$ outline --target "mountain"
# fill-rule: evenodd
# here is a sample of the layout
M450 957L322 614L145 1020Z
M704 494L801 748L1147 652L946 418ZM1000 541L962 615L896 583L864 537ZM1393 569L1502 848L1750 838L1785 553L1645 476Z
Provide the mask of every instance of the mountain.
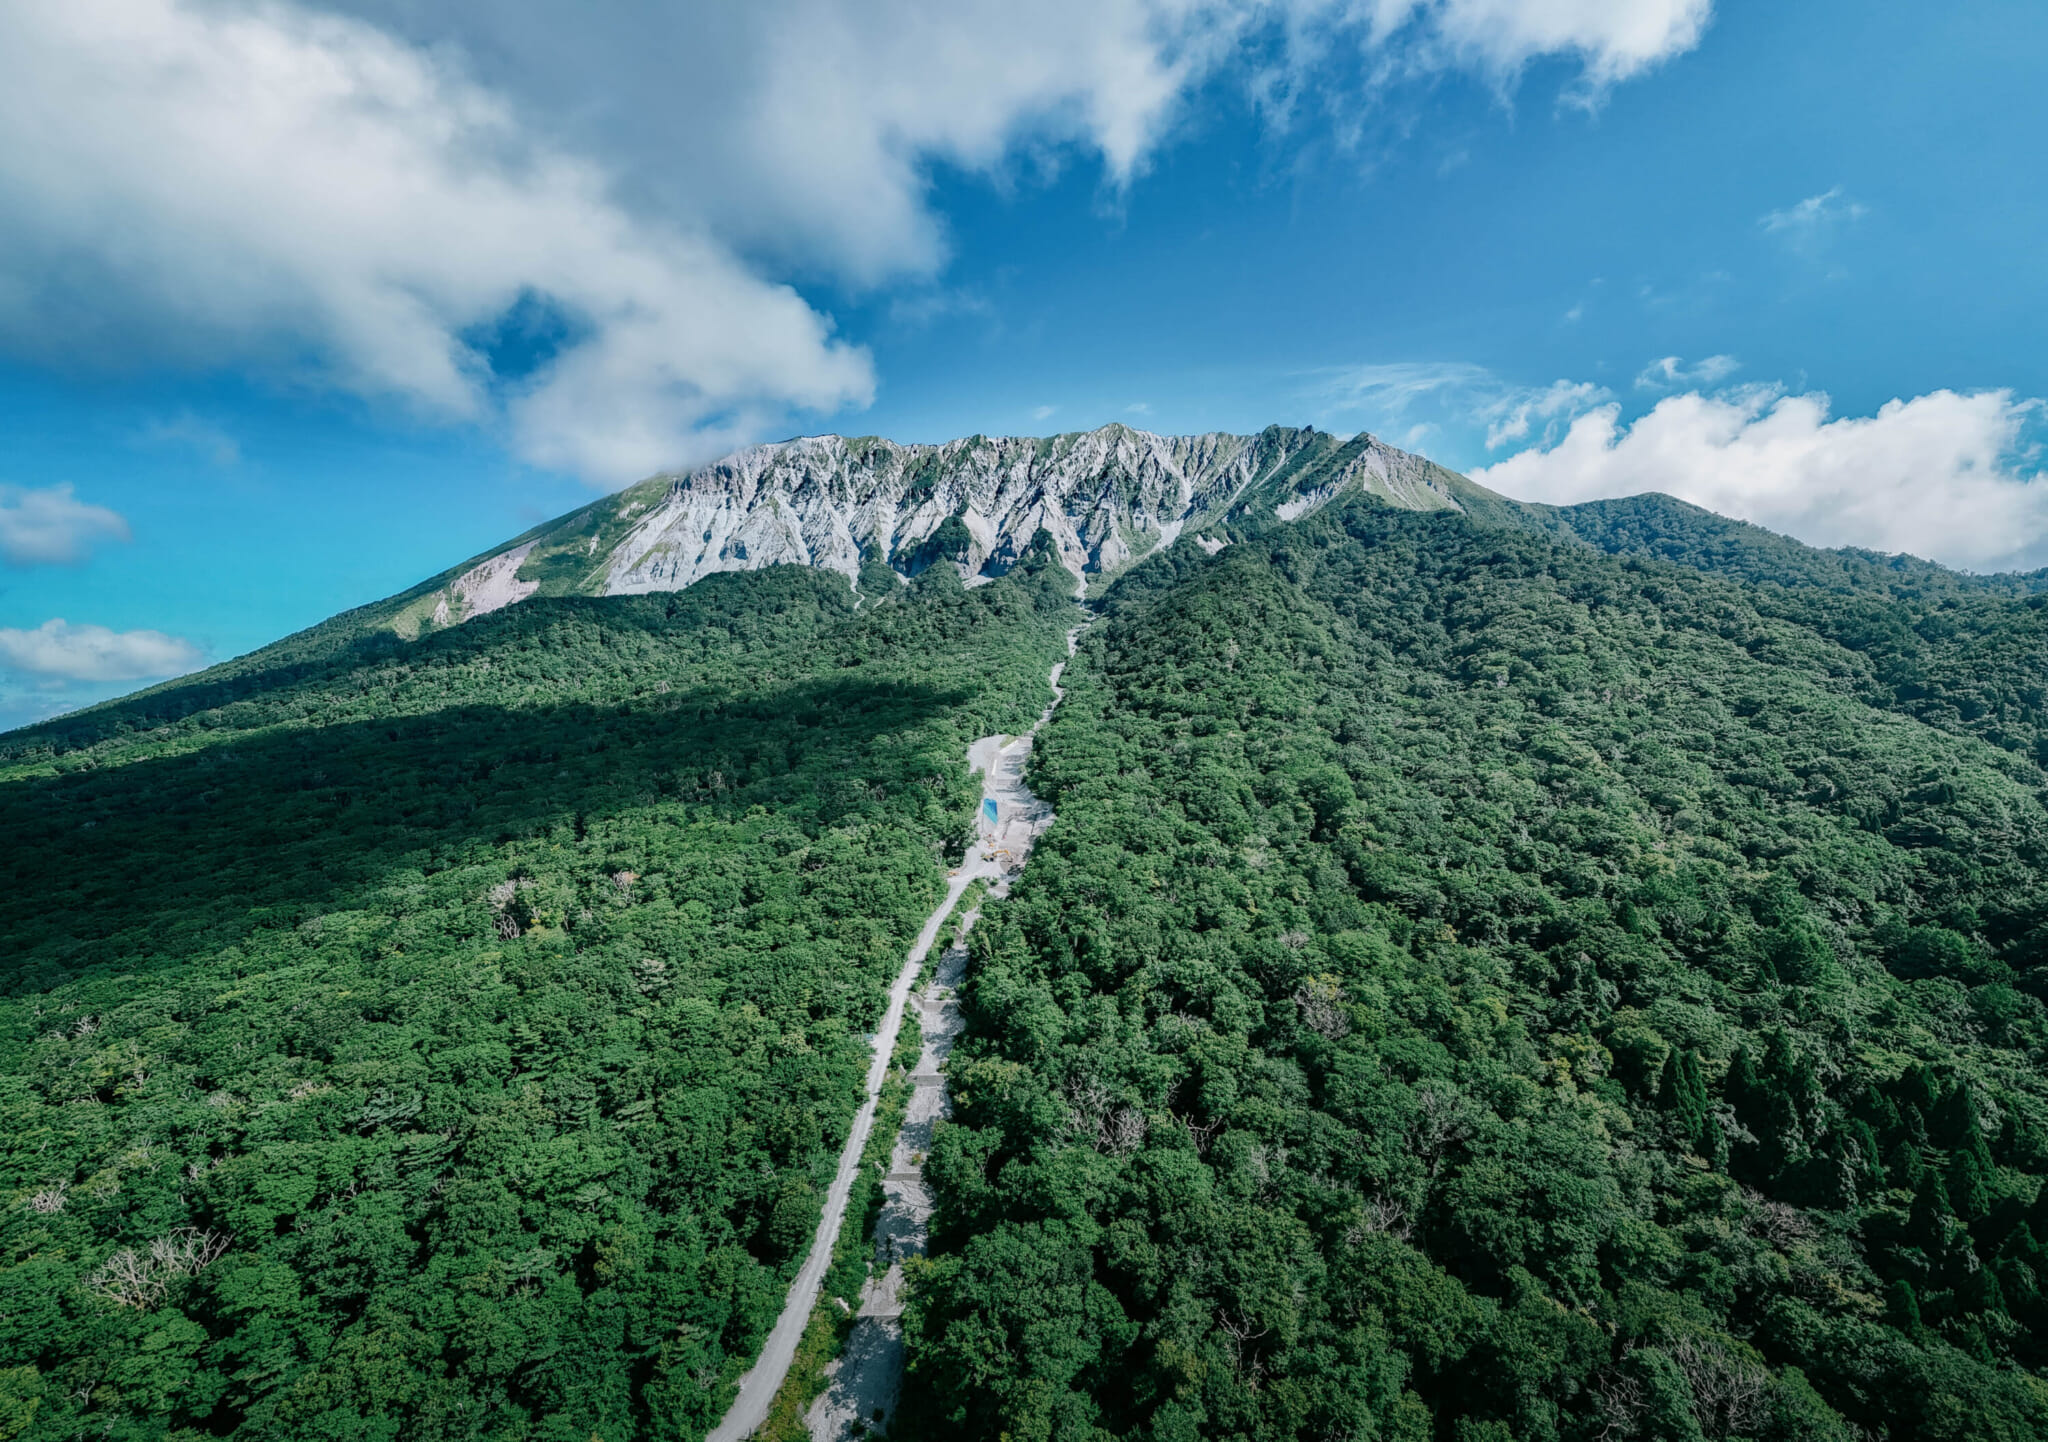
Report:
M968 743L1031 725L1072 626L1088 620L1028 777L1058 814L1009 896L983 906L947 1073L955 1112L930 1140L931 1251L911 1266L903 1398L897 1438L1944 1439L2048 1437L2048 585L1794 543L1658 496L1559 509L1518 504L1372 441L1296 431L1173 440L1113 428L1084 436L907 447L826 437L759 449L605 499L399 595L202 674L0 739L0 1437L701 1439L752 1361L802 1256L857 1106L886 986L972 831ZM859 1295L880 1178L864 1173L826 1294ZM806 1339L800 1391L846 1334L829 1302Z
M1362 434L1346 441L1312 429L1270 428L1258 435L1162 436L1114 425L1041 439L972 437L939 445L904 445L872 437L818 436L750 447L694 471L655 477L524 535L408 597L388 623L407 637L489 612L536 594L616 595L679 590L713 574L785 563L820 567L859 581L864 557L873 556L906 579L943 560L972 585L1006 573L1044 528L1062 565L1079 576L1108 575L1188 531L1198 535L1264 509L1290 520L1347 493L1369 494L1403 508L1437 509L1496 498L1462 477Z

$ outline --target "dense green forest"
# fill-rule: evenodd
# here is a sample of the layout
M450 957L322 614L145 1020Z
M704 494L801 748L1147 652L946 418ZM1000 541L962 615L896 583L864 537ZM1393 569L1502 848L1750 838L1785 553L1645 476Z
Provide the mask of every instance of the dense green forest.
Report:
M715 1419L777 1310L854 1110L885 988L971 828L966 742L1035 717L1071 614L1067 579L1040 550L1006 580L968 592L945 566L906 587L875 565L856 594L841 576L786 567L714 578L675 596L538 599L417 641L336 629L152 693L0 739L0 1438L696 1438Z
M966 1034L948 1066L956 1117L935 1138L933 1257L913 1269L902 1438L1542 1442L2048 1438L2048 576L1972 578L1901 558L1813 550L1657 497L1554 510L1477 496L1469 514L1400 512L1360 498L1288 526L1240 514L1220 554L1178 543L1111 584L1036 750L1031 784L1059 810L1020 883L973 932ZM347 617L206 674L0 739L0 1438L698 1438L776 1313L853 1110L882 991L970 829L967 740L1029 724L1075 612L1044 537L1010 577L967 591L944 564L905 586L875 557L861 581L783 566L644 597L543 596L413 641Z
M2048 1436L2048 1029L2044 617L2036 577L1978 582L1917 563L1817 552L1656 499L1548 513L1503 507L1487 524L1350 503L1289 527L1247 528L1216 558L1179 545L1115 585L1036 752L1032 783L1060 812L1011 900L991 908L972 940L967 1033L951 1064L956 1118L934 1141L934 1255L915 1278L903 1433L932 1438L1360 1439L2035 1438Z

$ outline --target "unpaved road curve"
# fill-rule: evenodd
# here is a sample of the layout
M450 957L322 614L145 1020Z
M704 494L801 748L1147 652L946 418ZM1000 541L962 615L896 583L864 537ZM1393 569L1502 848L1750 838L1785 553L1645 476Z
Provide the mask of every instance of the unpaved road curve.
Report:
M863 1102L844 1145L817 1230L781 1312L753 1367L740 1378L738 1393L724 1418L708 1433L707 1442L742 1442L764 1422L773 1399L785 1378L820 1291L851 1190L868 1139L910 991L941 925L970 885L982 877L997 883L1017 868L1051 815L1022 785L1022 772L1034 732L1048 719L1064 693L1059 685L1065 662L1054 665L1048 678L1055 696L1030 732L1005 746L998 737L984 738L969 748L970 763L985 774L983 798L997 800L1000 819L998 838L1008 854L977 842L949 884L943 900L928 917L889 992L883 1020L876 1033ZM1067 633L1068 655L1073 654L1082 626Z

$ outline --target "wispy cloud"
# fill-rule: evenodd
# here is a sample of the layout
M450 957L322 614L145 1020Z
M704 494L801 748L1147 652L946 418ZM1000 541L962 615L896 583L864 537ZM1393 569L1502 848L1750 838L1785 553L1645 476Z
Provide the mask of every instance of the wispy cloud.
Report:
M1679 356L1665 356L1651 362L1636 376L1635 385L1639 390L1674 390L1679 388L1717 385L1740 368L1740 362L1730 355L1715 354L1689 366Z
M203 663L203 652L190 641L148 628L119 632L103 626L71 623L56 617L33 629L0 628L0 666L31 676L67 681L104 682L161 678L187 673Z
M1131 403L1124 408L1126 413L1142 417L1151 415L1152 408L1149 403L1140 401Z
M1516 384L1476 364L1457 362L1414 362L1364 365L1321 372L1308 393L1326 418L1357 417L1371 428L1400 433L1411 448L1441 434L1482 429L1487 450L1537 434L1548 437L1565 421L1609 398L1609 391L1595 383L1560 380L1538 386Z
M69 483L38 489L0 486L0 558L15 566L75 564L84 560L99 541L131 539L126 519L111 509L77 500Z
M1056 413L1057 407L1047 404L1043 404L1033 408L1031 414L1034 421L1042 422Z
M1329 410L1378 412L1391 416L1400 416L1422 400L1457 392L1486 388L1498 384L1491 372L1478 365L1459 362L1395 362L1336 368L1319 373L1313 392Z
M907 329L922 329L943 320L957 318L992 318L995 313L994 306L984 297L969 290L927 286L892 298L889 305L889 316L892 322Z
M1575 416L1605 400L1609 393L1604 387L1591 383L1560 380L1539 389L1526 389L1502 396L1482 407L1479 413L1487 422L1486 447L1491 450L1528 437L1537 423L1542 422L1546 436L1555 422Z
M1843 227L1867 215L1866 207L1846 195L1842 187L1837 185L1822 193L1807 197L1784 209L1772 211L1759 218L1758 223L1765 232L1774 236L1795 252L1811 256L1824 249Z
M187 449L215 465L224 467L236 465L241 459L240 443L225 428L189 410L184 410L173 416L156 420L144 426L137 439L147 446Z

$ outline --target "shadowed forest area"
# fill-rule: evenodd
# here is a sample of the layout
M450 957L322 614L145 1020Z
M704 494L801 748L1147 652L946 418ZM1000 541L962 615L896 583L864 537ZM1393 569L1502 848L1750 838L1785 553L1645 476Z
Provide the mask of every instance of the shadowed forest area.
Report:
M0 1216L0 1437L701 1437L775 1316L854 1109L886 986L971 828L970 738L1030 724L1067 624L1066 581L1039 556L1001 583L966 592L948 567L911 586L852 593L841 576L786 567L716 578L674 597L534 601L409 645L390 638L285 646L206 677L7 737L0 781L0 1157L7 1208Z
M965 1035L951 1068L956 1110L928 1164L940 1206L907 1321L912 1366L899 1437L1412 1439L2029 1438L2048 1435L2048 1122L2042 717L2044 617L2030 579L1970 580L1915 563L1813 551L1657 498L1525 516L1589 543L1358 504L1249 534L1214 558L1177 546L1116 585L1037 751L1031 783L1060 813L1019 887L973 933Z

